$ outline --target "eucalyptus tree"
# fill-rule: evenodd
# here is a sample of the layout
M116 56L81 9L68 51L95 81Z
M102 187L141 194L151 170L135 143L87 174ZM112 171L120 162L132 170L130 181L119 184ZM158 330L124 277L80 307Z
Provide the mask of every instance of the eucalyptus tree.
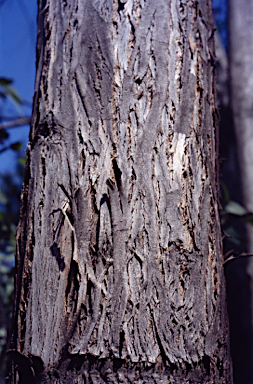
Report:
M17 237L17 263L16 296L9 382L33 381L51 383L231 383L231 374L218 203L217 145L216 141L217 115L215 91L214 46L211 1L123 0L49 1L39 0L38 20L37 67L33 113L22 197L22 205Z

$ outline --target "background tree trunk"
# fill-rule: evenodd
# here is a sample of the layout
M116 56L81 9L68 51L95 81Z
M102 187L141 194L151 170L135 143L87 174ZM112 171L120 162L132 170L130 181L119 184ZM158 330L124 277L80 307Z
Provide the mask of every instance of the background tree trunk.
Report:
M236 135L237 149L240 169L241 183L239 185L241 189L242 202L248 212L253 212L253 112L252 108L253 88L253 71L252 67L253 51L253 32L252 28L253 16L253 0L244 1L229 0L229 48L230 70L231 103L232 109L234 130ZM237 266L237 278L232 280L228 286L229 291L234 293L230 306L232 311L237 301L237 314L231 322L232 331L231 346L232 352L235 361L234 366L234 377L235 383L253 383L253 269L253 257L249 257L245 260L241 260ZM242 225L244 229L244 233L242 245L243 250L253 254L253 226L249 224ZM250 292L246 295L245 285ZM237 290L236 279L240 284ZM245 272L243 266L246 265Z
M29 370L31 379L53 383L87 382L92 383L166 383L230 383L232 379L228 343L228 332L218 207L215 130L217 123L215 99L214 50L211 1L195 2L171 0L107 1L41 1L39 5L39 29L34 109L22 197L21 217L17 235L18 247L17 255L18 269L13 340L13 349L10 353L10 382L25 382Z
M245 198L245 187L248 187L248 198L252 199L250 192L250 185L251 175L247 176L247 172L252 172L251 155L249 151L251 140L251 128L248 123L244 124L249 118L251 97L250 86L252 53L251 30L250 16L252 9L253 2L239 2L229 0L229 53L230 59L223 69L223 80L221 74L222 62L218 63L218 82L226 83L223 81L225 73L229 74L225 95L230 97L219 97L220 121L220 154L224 161L221 168L221 181L224 182L229 192L229 205L233 200L248 208L249 213L250 207ZM252 274L250 264L251 257L239 257L225 264L225 272L227 291L227 300L230 329L231 353L233 364L233 378L235 384L252 384L253 380L252 372L252 340ZM224 238L224 253L231 252L235 254L250 251L248 241L252 243L250 239L250 233L252 227L245 225L245 217L225 214L223 217L225 233L233 236ZM218 95L222 93L221 87L218 87ZM225 197L223 201L226 213L226 201ZM217 57L220 52L216 50Z
M253 78L252 62L253 54L253 33L252 29L253 15L253 0L248 1L244 0L239 4L234 0L229 0L229 47L230 69L231 91L231 101L235 131L238 144L238 151L242 183L242 191L245 207L249 212L253 212L253 148L253 136L252 132L253 116L252 108ZM247 243L249 252L253 253L253 227L250 225L248 229Z

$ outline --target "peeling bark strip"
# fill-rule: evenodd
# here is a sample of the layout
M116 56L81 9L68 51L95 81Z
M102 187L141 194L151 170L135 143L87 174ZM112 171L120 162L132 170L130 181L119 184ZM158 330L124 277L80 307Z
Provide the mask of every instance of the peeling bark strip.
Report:
M228 343L228 327L225 306L225 293L218 209L215 130L216 120L214 62L211 1L149 0L73 0L69 2L57 0L39 0L39 30L37 52L37 72L33 118L22 198L21 216L18 231L18 273L13 346L23 356L37 356L44 364L44 374L35 380L49 383L140 383L230 383L232 379Z

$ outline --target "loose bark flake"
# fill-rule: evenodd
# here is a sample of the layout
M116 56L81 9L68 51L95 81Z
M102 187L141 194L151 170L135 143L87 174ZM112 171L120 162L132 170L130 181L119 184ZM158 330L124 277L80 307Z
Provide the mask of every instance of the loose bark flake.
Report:
M39 1L39 28L36 88L33 118L22 198L21 218L17 234L19 274L17 279L14 348L25 356L38 356L44 364L44 383L86 382L93 383L132 383L231 382L227 321L224 308L225 298L217 195L215 126L216 122L212 31L210 2L131 0Z

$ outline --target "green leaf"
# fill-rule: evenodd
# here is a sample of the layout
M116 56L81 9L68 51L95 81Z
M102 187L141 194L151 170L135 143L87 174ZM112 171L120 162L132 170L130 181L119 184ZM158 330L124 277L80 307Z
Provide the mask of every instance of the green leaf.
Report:
M9 246L6 246L5 250L7 251L5 252L11 253L15 252L15 246L11 245L7 245Z
M22 105L22 100L17 91L12 87L8 85L2 85L5 92L7 96L9 96L13 102L19 106Z
M229 192L227 187L223 181L221 181L221 186L224 196L225 202L228 203L230 199L230 197Z
M5 274L10 272L10 268L8 266L4 265L0 265L0 273Z
M22 157L18 160L19 164L22 164L20 165L25 166L26 161L26 157Z
M7 336L7 332L5 328L1 327L3 328L0 328L0 337L2 338Z
M19 151L22 147L22 143L18 142L12 144L11 143L10 148L16 151Z
M0 202L1 204L6 205L8 201L7 197L6 196L1 190L0 188Z
M233 215L241 216L245 215L247 212L247 211L243 206L238 203L234 201L229 201L226 205L224 209L226 213L235 214Z
M6 284L6 292L7 296L9 296L13 293L14 287L13 281L12 280L14 279L11 279L9 283L10 284Z
M250 213L246 215L242 218L243 220L244 221L252 225L253 225L253 214L251 213Z

